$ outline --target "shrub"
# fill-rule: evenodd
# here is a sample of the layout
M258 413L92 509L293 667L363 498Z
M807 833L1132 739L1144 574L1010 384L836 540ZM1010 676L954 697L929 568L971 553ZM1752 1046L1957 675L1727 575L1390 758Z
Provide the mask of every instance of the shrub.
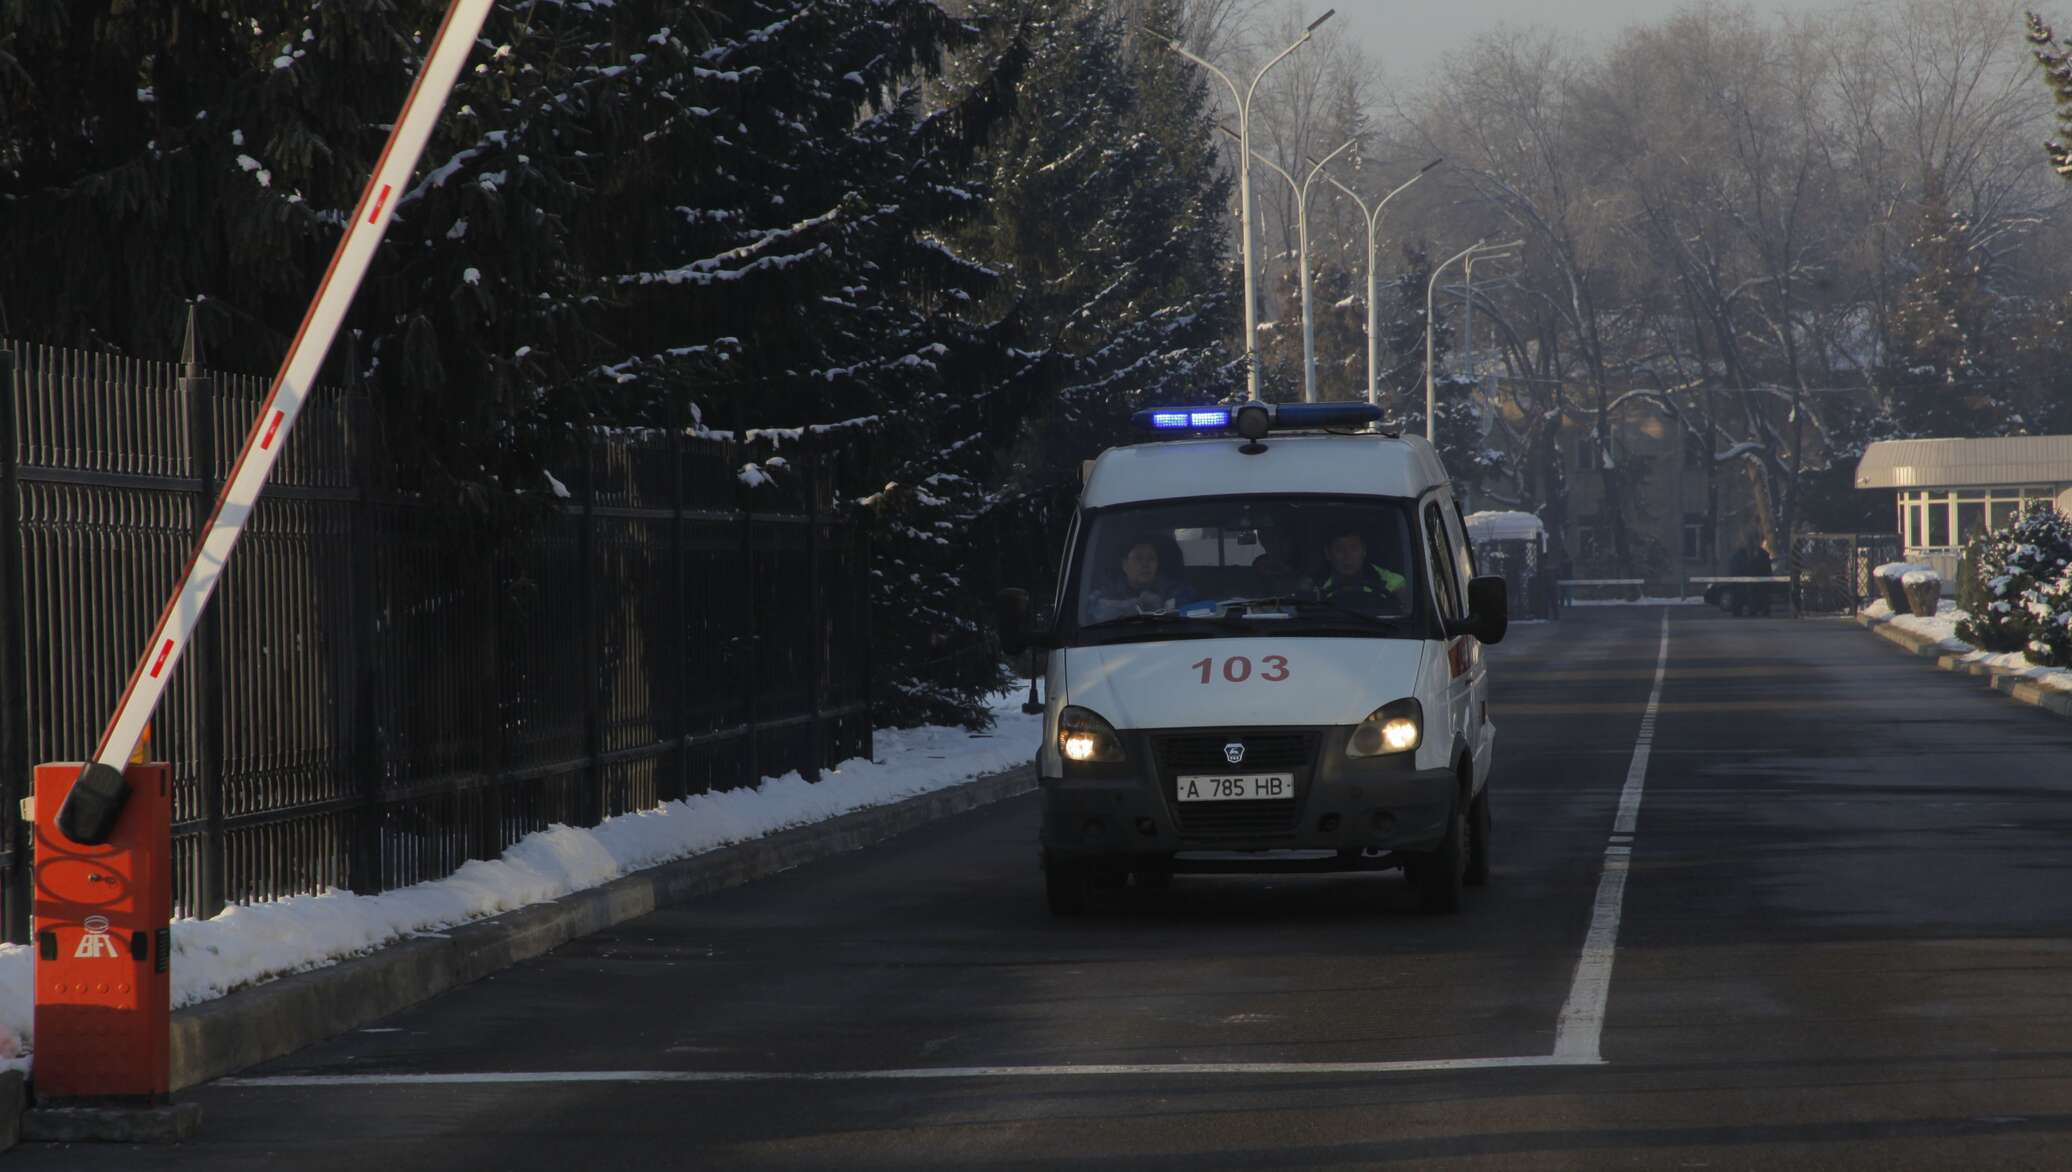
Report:
M1966 545L1957 570L1955 600L1958 609L1967 614L1977 613L1988 601L1980 568L1983 548L1992 534L1981 533L1970 540Z
M2031 607L2035 590L2055 582L2072 560L2072 522L2045 506L2031 510L2009 527L1980 538L1976 569L1981 583L1978 605L1967 610L1967 618L1958 625L1958 638L1993 653L2024 650L2031 641L2037 617Z
M2024 656L2034 664L2055 667L2072 667L2072 565L2068 565L2055 577L2028 592L2028 609L2033 626Z

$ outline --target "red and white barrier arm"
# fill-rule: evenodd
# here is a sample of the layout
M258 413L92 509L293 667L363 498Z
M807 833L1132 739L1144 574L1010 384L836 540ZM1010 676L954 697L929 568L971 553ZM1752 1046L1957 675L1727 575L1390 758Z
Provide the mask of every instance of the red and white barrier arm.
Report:
M128 792L122 771L162 695L318 376L331 344L392 218L398 194L414 171L494 0L453 0L389 138L215 506L177 590L169 600L87 767L57 817L61 831L82 844L103 842L112 830Z

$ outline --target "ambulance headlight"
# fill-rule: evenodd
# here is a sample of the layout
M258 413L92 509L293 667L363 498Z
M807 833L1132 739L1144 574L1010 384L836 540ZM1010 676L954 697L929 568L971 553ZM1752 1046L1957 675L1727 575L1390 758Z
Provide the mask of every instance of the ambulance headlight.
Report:
M1064 760L1076 763L1119 763L1127 758L1120 738L1113 726L1099 715L1085 708L1069 706L1062 710L1058 724L1058 745Z
M1422 708L1416 700L1407 698L1390 703L1376 710L1355 727L1346 747L1347 756L1358 758L1372 757L1414 751L1422 740Z

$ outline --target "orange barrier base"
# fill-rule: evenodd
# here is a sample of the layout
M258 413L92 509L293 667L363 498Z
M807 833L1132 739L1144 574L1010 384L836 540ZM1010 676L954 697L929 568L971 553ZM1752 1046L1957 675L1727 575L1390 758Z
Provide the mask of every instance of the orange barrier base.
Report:
M131 765L124 773L133 789L108 844L88 846L73 842L56 827L56 814L83 768L79 763L37 765L34 776L35 848L34 1086L38 1102L164 1102L169 1092L170 942L171 885L170 768L162 763Z

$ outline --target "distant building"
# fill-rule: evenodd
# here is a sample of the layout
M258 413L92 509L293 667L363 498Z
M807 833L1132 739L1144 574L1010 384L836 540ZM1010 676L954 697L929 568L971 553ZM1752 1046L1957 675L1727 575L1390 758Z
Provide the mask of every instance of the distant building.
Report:
M2049 501L2061 512L2072 514L2072 435L2019 437L1914 439L1871 443L1858 463L1854 484L1860 490L1896 489L1897 526L1907 558L1934 566L1947 582L1953 582L1964 543L1980 532L2005 526L2031 502Z

